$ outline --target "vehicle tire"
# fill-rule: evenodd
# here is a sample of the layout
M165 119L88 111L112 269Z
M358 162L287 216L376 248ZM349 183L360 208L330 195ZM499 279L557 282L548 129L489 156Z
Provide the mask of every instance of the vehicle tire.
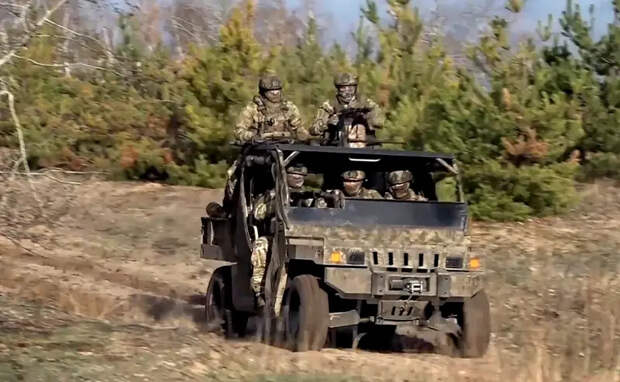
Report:
M459 340L459 349L462 356L466 358L475 358L482 357L487 351L490 340L491 325L490 314L490 308L487 296L485 291L481 290L474 296L467 300L463 303L462 312L459 318L459 324L462 330L462 334Z
M317 279L313 278L314 282L310 283L314 291L316 306L316 315L312 317L315 325L315 330L311 345L311 350L321 350L327 343L327 339L329 328L329 305L328 296L325 290L322 289Z
M208 285L205 300L205 315L208 329L222 331L226 337L233 337L237 335L241 336L245 334L248 318L246 314L235 312L231 305L230 294L230 289L227 282L228 278L224 270L218 269L213 274Z
M297 351L320 350L326 342L328 329L329 313L327 295L320 287L316 278L310 275L301 275L294 278L287 289L282 312L284 323L284 333L286 346L293 351Z

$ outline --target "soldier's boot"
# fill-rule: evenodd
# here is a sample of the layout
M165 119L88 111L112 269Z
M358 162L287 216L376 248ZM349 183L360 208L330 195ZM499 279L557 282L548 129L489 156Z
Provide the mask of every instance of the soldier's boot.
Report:
M265 305L264 291L262 290L258 291L255 291L255 296L256 306L258 311L261 312Z

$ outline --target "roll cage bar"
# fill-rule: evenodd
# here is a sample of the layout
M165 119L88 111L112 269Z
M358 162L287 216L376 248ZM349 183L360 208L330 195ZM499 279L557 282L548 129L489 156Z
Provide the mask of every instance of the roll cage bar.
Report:
M419 174L427 175L433 172L443 173L447 176L455 176L457 183L457 190L459 201L464 201L460 176L457 163L454 156L449 154L425 152L405 151L368 148L359 148L324 146L270 142L245 145L242 149L246 157L251 157L255 161L262 161L271 163L271 174L275 182L277 212L285 222L287 217L282 208L289 206L289 194L286 182L286 167L293 163L301 163L308 168L309 173L329 173L338 174L342 171L353 168L370 172L387 172L399 169L410 169ZM425 180L434 184L438 180L429 178Z

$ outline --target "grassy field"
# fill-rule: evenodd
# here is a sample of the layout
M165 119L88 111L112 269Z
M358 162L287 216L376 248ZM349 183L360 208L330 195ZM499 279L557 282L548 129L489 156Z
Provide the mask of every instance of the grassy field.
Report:
M81 179L79 186L41 178L35 183L44 209L38 209L24 181L5 182L4 204L0 210L0 346L0 381L172 381L176 380L321 381L375 380L380 381L620 381L620 186L606 182L581 186L581 206L564 216L532 220L522 223L474 223L472 231L474 250L481 254L489 273L488 284L493 324L492 344L486 357L473 360L454 359L436 354L380 353L334 349L299 354L247 340L233 342L203 330L201 310L193 304L204 290L213 265L198 258L200 228L199 219L207 202L221 198L221 191L136 183L112 183Z

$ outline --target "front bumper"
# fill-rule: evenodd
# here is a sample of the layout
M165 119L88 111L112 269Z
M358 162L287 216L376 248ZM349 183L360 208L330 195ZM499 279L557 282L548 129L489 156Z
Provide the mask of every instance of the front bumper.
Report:
M453 271L437 270L436 272L424 273L377 271L366 268L328 267L325 270L325 283L335 289L342 298L362 298L403 297L426 298L434 297L445 298L464 298L473 296L482 289L483 279L483 273L478 271Z

